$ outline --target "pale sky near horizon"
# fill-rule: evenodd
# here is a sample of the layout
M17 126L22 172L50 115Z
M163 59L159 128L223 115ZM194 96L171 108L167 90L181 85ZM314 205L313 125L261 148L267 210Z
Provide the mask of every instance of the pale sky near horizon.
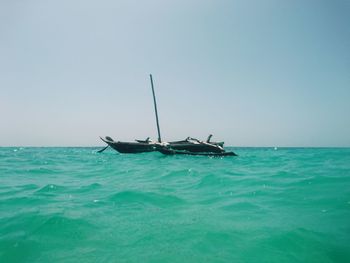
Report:
M87 0L81 1L26 0L0 1L0 146L86 146L103 145L98 136L108 135L116 140L129 141L148 137L157 138L149 74L153 73L163 140L178 140L190 136L204 139L212 132L214 140L224 141L227 146L350 146L350 0L306 0L285 1L277 0L183 1Z

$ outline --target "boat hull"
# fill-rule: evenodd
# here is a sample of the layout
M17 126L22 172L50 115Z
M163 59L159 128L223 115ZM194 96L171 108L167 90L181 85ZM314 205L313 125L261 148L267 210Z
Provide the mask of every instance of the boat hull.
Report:
M156 148L154 145L141 143L123 142L117 142L113 143L108 143L110 147L117 151L121 153L136 153L151 152L156 150Z
M219 153L224 152L224 149L223 148L216 145L211 144L207 143L193 143L189 142L179 143L171 143L170 141L169 145L171 149L176 150L192 152L196 153L201 152L210 152Z
M168 155L190 155L209 156L215 157L232 156L236 156L238 155L233 152L225 152L227 151L221 152L192 152L184 150L176 150L172 148L166 147L159 147L158 150L160 152L163 154Z
M153 143L130 142L126 142L114 141L106 139L100 138L112 148L120 153L139 153L156 151L156 145Z

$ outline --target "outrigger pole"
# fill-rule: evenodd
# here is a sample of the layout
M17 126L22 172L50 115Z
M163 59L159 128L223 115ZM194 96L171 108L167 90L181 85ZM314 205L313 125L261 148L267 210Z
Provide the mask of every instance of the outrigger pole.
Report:
M154 89L152 74L150 74L150 79L151 83L152 91L153 96L154 104L156 119L157 126L158 136L158 142L161 143L161 137L159 125L158 115L157 108L156 99Z

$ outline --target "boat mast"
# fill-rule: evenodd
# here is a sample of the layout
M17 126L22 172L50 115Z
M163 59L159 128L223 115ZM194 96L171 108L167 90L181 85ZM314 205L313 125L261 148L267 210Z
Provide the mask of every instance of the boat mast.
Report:
M154 89L152 74L150 74L150 79L151 83L152 91L153 96L154 104L156 119L157 126L158 136L158 142L161 143L161 137L159 125L158 115L157 108L156 99Z

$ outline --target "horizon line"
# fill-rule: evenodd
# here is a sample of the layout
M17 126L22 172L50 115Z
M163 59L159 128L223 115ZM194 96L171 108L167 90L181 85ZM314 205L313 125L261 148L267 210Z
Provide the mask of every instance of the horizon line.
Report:
M231 146L225 146L223 147L238 148L285 148L350 148L350 146L235 146L229 145ZM46 145L40 146L19 146L13 145L15 146L0 146L0 148L99 148L104 146L105 145L100 145L92 146L94 145L86 146L75 146L71 145L67 146L44 146Z

